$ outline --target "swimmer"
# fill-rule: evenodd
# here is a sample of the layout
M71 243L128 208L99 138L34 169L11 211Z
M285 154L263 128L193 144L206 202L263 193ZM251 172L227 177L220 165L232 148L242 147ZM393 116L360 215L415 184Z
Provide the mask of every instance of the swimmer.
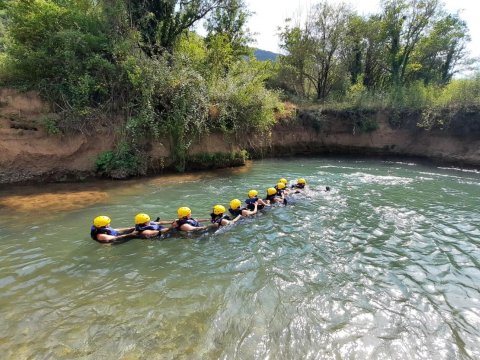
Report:
M232 224L238 221L242 216L241 213L232 220L228 215L224 215L224 214L226 210L224 206L220 205L215 205L211 214L211 220L210 220L213 225L213 226L218 227L227 225Z
M277 196L277 190L273 187L271 187L267 189L267 195L265 199L263 199L271 205L278 202L283 202L283 199Z
M257 209L260 210L264 208L265 206L269 206L270 205L263 200L258 198L258 191L254 190L250 190L248 193L248 199L244 200L247 205L247 209L251 211L253 211L255 206L256 203L257 205Z
M279 183L283 183L285 185L280 189L283 189L283 193L286 195L288 195L289 191L287 188L288 183L287 179L283 178L282 178L278 181L277 185L274 186L278 193L279 187Z
M245 216L246 217L255 215L257 212L257 203L254 203L254 207L253 210L250 210L246 207L241 207L241 201L238 199L234 199L230 201L230 206L229 210L230 214L231 214L236 217L239 215Z
M187 207L180 207L177 212L178 218L172 223L172 227L173 227L181 231L186 231L186 232L202 230L207 229L207 227L200 224L199 220L195 219L191 217L191 209Z
M287 206L287 201L285 197L287 194L286 190L287 191L285 187L286 187L285 183L281 182L279 182L276 186L277 193L277 197L279 197L285 206L286 204Z
M298 182L290 187L293 189L296 189L295 193L300 193L301 191L299 190L304 190L306 185L306 182L304 178L300 178L296 181Z
M93 220L93 224L91 227L91 237L92 239L102 243L120 243L125 242L133 238L138 236L138 233L136 232L134 227L128 228L121 228L115 229L110 227L111 219L107 216L98 216Z
M171 230L171 228L167 228L161 225L166 223L170 224L170 222L165 221L161 221L158 217L156 221L151 221L149 215L144 213L140 213L135 216L135 229L138 233L140 237L145 238L149 238L153 237L158 236Z

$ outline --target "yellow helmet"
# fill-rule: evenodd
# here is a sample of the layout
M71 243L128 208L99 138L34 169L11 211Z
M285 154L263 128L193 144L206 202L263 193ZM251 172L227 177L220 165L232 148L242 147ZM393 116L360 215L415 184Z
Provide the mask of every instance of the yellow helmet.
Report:
M283 178L279 179L280 184L281 183L284 183L285 185L289 183L288 182L287 179Z
M183 218L187 217L191 215L191 209L187 207L180 207L177 211L178 216L179 218Z
M144 213L140 213L135 216L135 224L142 224L146 223L150 221L150 216Z
M219 215L224 213L226 210L224 206L220 205L215 205L213 208L213 212L215 215Z
M230 204L230 208L234 210L240 207L241 205L241 201L238 199L234 199L232 200L231 200Z
M281 189L285 189L285 183L281 182L277 183L277 188L281 190Z
M274 195L278 192L277 191L275 188L271 187L267 189L267 194L270 195Z
M306 182L304 178L299 178L297 181L298 184L304 184L305 186Z
M254 190L250 190L248 193L248 197L251 198L253 198L257 196L258 195L258 191Z
M104 227L110 224L111 223L111 219L107 216L96 216L98 217L94 218L93 223L95 227Z

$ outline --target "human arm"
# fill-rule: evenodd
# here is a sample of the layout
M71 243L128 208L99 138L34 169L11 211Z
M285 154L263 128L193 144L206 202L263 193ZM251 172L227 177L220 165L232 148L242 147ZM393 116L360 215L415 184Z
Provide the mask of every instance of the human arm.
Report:
M239 215L232 220L231 221L232 223L236 223L242 216L243 215Z
M270 204L265 201L264 200L259 198L257 201L258 204L266 206L270 206Z
M96 236L96 240L101 243L112 244L117 244L125 242L130 240L136 237L138 237L139 233L135 231L133 231L128 233L115 236L113 235L103 234L99 234Z
M241 215L245 216L249 216L254 215L256 214L258 209L257 208L257 202L255 202L254 205L254 210L248 210L246 209L242 210Z
M135 231L135 227L130 227L126 228L119 228L115 230L118 231L121 235L128 234L129 234Z
M205 226L196 227L189 224L182 224L179 229L182 231L186 231L187 232L201 230L208 228Z

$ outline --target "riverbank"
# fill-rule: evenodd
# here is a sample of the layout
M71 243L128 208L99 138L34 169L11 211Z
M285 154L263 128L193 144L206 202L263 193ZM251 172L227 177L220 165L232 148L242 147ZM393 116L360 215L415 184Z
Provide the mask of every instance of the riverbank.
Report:
M188 170L208 169L244 165L247 151L250 158L335 155L414 157L457 166L480 167L480 134L475 127L465 128L460 125L446 129L434 128L427 131L416 126L418 114L395 114L401 121L401 126L392 126L391 115L387 110L362 114L362 121L353 113L335 112L321 113L315 110L303 109L296 112L295 116L281 120L274 126L269 134L253 134L243 137L214 133L196 141L191 145L186 165ZM4 88L0 92L0 183L6 184L13 183L63 181L78 181L95 177L95 161L100 153L113 149L117 139L115 127L107 121L99 125L94 133L70 135L48 134L49 119L53 116L35 93L21 93ZM172 159L170 139L162 139L158 141L146 141L144 147L150 175L173 172L175 165ZM365 119L373 126L365 127ZM472 113L474 119L478 113Z

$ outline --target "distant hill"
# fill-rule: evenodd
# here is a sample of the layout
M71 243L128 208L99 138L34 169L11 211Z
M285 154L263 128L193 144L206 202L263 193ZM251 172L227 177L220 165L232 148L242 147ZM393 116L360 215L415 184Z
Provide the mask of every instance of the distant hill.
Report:
M279 55L280 54L276 53L260 49L255 49L254 51L254 55L257 60L262 61L275 61Z

